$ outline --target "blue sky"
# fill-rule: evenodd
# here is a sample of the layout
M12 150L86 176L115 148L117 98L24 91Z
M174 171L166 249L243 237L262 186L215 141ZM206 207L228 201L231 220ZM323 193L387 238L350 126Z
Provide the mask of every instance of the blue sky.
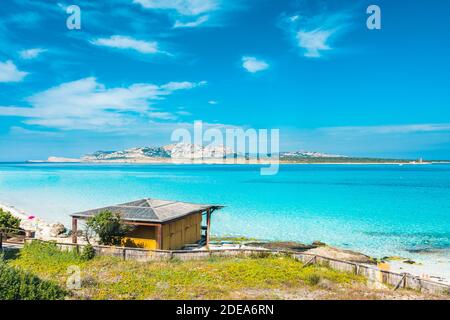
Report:
M115 150L138 146L170 144L170 135L174 128L192 126L193 120L201 120L210 127L280 128L282 150L309 150L360 156L450 158L450 2L441 0L380 1L210 0L164 0L58 1L4 0L0 17L0 162L46 158L50 155L73 157L98 150ZM382 30L368 30L366 7L376 3L381 9ZM66 7L74 4L81 8L81 30L68 30Z

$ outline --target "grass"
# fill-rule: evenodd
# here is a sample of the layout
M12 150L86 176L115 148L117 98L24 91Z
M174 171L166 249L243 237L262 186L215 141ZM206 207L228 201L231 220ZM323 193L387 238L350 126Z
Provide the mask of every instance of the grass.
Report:
M25 246L18 255L14 256L7 262L10 267L37 275L40 279L53 281L61 287L65 287L68 275L67 271L69 267L76 266L81 269L81 289L68 291L67 298L72 299L305 299L362 299L396 298L391 295L402 295L401 289L393 293L391 289L381 292L369 288L365 278L352 274L336 271L327 267L314 265L306 266L287 255L272 256L230 257L217 257L201 260L181 261L177 260L146 262L126 261L112 257L95 257L90 260L82 259L82 253L61 251L53 244L34 242ZM418 294L408 293L413 299Z
M57 284L52 281L44 280L41 279L35 275L27 271L12 267L6 263L5 257L1 254L0 259L0 300L57 300L64 299L66 292Z
M15 259L9 260L9 265L35 274L44 279L51 279L63 286L67 280L67 267L75 265L81 268L82 276L82 289L70 291L70 298L110 299L233 299L236 293L248 290L272 290L291 289L307 287L312 290L323 280L342 285L350 285L356 282L363 282L363 278L350 274L335 271L325 267L311 266L303 268L301 263L287 256L271 256L243 258L215 258L197 261L164 261L143 263L123 260L111 257L97 257L87 261L82 259L79 253L61 251L53 244L34 242L26 245Z

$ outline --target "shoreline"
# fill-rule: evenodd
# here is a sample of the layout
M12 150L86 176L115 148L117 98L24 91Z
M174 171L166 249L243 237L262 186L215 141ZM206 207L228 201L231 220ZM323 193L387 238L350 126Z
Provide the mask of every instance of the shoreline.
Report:
M330 258L337 254L351 259L359 256L368 258L369 260L381 262L384 268L388 268L387 270L400 273L408 273L429 280L450 285L450 259L446 262L437 258L433 259L429 256L425 258L423 262L418 262L410 263L410 259L391 256L387 259L376 259L361 252L347 249L338 248L324 244L313 246L315 244L307 245L297 242L271 241L266 241L258 239L251 239L245 240L245 237L237 237L236 243L245 243L257 245L267 244L270 246L293 244L307 248L318 254L324 255L331 254ZM67 236L52 236L52 229L57 225L62 225L59 223L49 223L37 217L32 218L26 212L12 205L0 203L1 209L10 213L21 220L20 227L26 230L30 230L35 232L35 238L46 241L54 241L62 243L67 243L71 242L71 237ZM228 237L224 236L213 237L218 240L227 242ZM84 239L79 236L79 243L83 243Z
M20 228L25 230L34 232L36 239L47 241L58 241L64 243L71 241L71 237L52 236L53 229L64 225L58 222L54 223L49 223L44 220L34 216L29 215L24 211L10 204L0 203L0 208L4 211L9 212L15 217L20 219Z
M17 162L17 163L40 164L150 164L161 165L165 164L182 165L253 165L397 165L401 166L406 165L421 165L444 164L450 164L450 161L427 161L423 162L407 161L401 161L397 162L393 161L379 162L357 162L359 161L351 162L307 162L283 161L275 162L277 161L270 162L246 160L240 161L185 161L169 160L165 161L157 160L110 160L88 161L58 161L36 160L29 160L22 162Z

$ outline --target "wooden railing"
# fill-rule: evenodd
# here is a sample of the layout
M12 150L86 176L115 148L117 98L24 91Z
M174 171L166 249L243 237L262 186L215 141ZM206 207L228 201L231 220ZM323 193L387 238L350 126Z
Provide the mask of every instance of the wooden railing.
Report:
M17 243L22 244L24 243L27 236L27 232L26 231L21 229L7 228L0 228L0 249L2 249L3 242L8 243Z

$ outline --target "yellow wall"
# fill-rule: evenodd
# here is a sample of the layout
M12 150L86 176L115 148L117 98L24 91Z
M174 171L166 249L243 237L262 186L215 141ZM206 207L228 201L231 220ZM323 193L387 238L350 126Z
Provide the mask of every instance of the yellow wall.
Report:
M201 213L191 215L179 220L163 225L162 230L163 231L162 246L162 250L175 250L183 248L187 244L193 244L197 242L201 239L201 225L202 217ZM129 247L133 247L149 249L158 249L156 231L156 227L152 226L135 226L133 230L128 233L126 237L122 241L122 245Z
M201 239L201 223L202 217L201 213L197 213L199 214L194 214L182 219L163 225L163 238L162 249L167 250L174 250L181 249L184 245L189 244L193 244L197 242Z
M122 240L122 244L127 247L133 247L149 249L157 249L156 232L156 227L148 226L135 226L133 230L128 233L126 237Z

